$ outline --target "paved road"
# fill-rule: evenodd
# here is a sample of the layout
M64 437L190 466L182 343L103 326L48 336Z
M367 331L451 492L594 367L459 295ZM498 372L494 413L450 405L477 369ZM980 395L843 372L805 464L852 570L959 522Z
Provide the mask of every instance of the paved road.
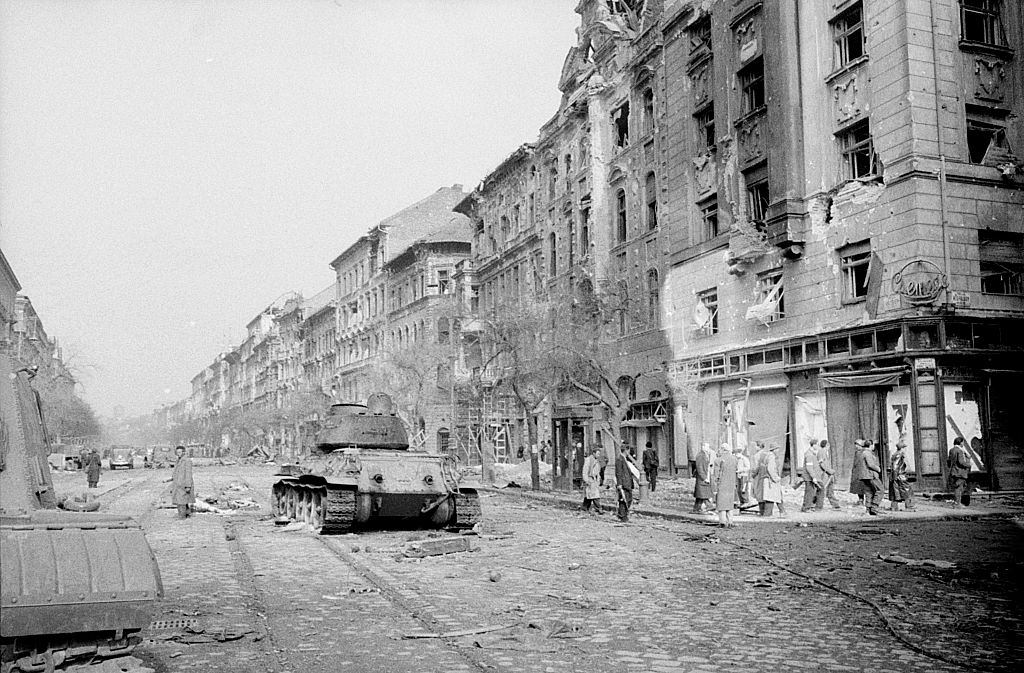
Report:
M1019 520L921 522L893 520L802 525L792 521L723 531L696 523L641 517L624 526L609 516L589 516L510 495L484 494L482 535L475 538L476 551L415 560L400 556L404 543L424 532L384 532L329 537L275 527L265 511L273 477L270 467L197 467L196 477L199 494L219 494L234 483L230 498L254 497L265 509L175 520L173 510L159 508L170 470L120 472L103 480L105 509L139 515L160 563L166 591L155 625L139 655L161 671L477 671L777 671L786 667L818 671L1019 671L1023 659L1017 644L1024 633L1024 575L1017 557L1024 539ZM884 562L877 558L896 552L909 559L933 559L955 563L952 569ZM467 636L408 638L489 628L504 627ZM190 621L200 635L181 630Z

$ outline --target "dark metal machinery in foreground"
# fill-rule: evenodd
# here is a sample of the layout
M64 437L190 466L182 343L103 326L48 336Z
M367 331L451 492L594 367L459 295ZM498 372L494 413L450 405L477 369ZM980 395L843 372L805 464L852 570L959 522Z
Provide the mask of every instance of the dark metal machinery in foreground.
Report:
M140 525L128 516L58 511L47 459L49 451L39 403L25 371L13 371L16 366L8 355L0 355L0 673L50 671L65 665L128 655L140 639L133 634L149 625L154 605L163 592L158 566Z
M379 393L370 396L366 404L333 404L323 429L317 436L317 452L299 462L296 475L288 475L273 485L272 501L275 515L305 522L323 533L336 533L362 527L408 526L469 529L479 520L479 501L476 489L460 487L455 458L451 456L410 452L406 433L389 397Z

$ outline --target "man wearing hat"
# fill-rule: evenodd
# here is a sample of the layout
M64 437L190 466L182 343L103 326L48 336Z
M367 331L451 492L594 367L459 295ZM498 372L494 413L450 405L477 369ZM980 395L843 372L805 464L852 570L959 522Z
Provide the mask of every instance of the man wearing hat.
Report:
M900 502L904 502L904 510L909 511L914 510L912 488L909 478L905 443L901 440L896 443L895 448L890 460L890 477L889 488L890 510L898 511Z
M858 454L855 462L861 476L861 483L863 487L864 502L869 514L875 516L879 514L878 510L882 496L881 467L870 440L857 439L855 443L858 447Z
M827 499L830 503L833 509L838 510L842 508L834 492L835 482L835 470L832 464L831 455L831 449L827 439L822 439L819 444L817 455L818 455L819 466L823 475L824 483L821 496L816 503L816 509L822 510L824 507L824 500Z

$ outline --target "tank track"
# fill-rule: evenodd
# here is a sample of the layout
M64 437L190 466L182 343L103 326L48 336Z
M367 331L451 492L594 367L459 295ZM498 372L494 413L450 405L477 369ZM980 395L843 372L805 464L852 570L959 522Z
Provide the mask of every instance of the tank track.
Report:
M470 529L479 521L481 512L478 494L473 490L465 489L455 495L455 506L456 514L454 527L458 529Z
M356 512L356 493L354 489L338 488L325 488L323 495L323 525L320 531L321 534L336 534L349 532L355 520Z

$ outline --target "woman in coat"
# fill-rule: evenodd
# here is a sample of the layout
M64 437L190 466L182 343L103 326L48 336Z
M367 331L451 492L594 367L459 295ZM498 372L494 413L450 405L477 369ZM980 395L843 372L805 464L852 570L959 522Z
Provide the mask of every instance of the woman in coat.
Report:
M734 525L731 518L731 512L734 506L734 500L736 496L737 482L737 459L728 443L723 443L715 464L714 472L716 483L716 508L721 527L730 527Z
M97 488L100 475L102 468L102 462L98 454L95 450L91 450L86 457L85 466L85 470L88 488Z
M703 513L706 509L710 500L713 496L713 488L711 480L711 472L713 464L712 452L708 443L703 443L701 449L696 458L696 478L694 492L695 501L692 513Z
M586 511L595 511L600 514L600 507L599 502L600 496L601 474L602 468L598 456L601 449L597 447L594 447L584 461L582 477L584 485L584 492L583 509Z
M172 477L172 504L177 506L179 518L187 518L191 512L191 507L195 502L193 477L191 460L186 454L185 447L178 445L175 450L177 460Z
M772 516L776 502L781 505L782 495L781 476L779 468L778 455L780 448L776 445L771 445L764 455L762 460L764 476L762 480L762 495L759 508L762 516Z

